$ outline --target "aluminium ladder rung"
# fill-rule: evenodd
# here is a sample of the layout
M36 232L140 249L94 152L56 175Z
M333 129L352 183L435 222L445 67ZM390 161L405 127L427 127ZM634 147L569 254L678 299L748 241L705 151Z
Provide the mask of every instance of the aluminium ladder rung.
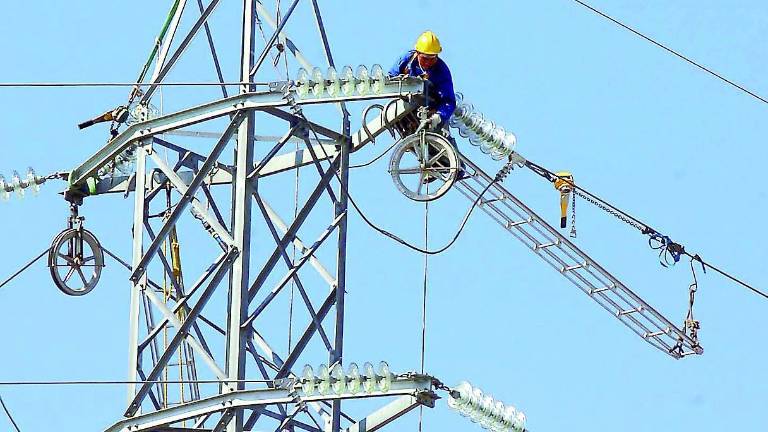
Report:
M553 242L552 242L541 244L535 244L534 246L534 250L543 249L545 249L554 246L558 246L560 243L557 241Z
M506 225L507 228L511 228L525 224L531 223L533 220L532 218L528 218L530 219L521 220L513 222L508 222Z
M646 333L644 335L645 338L651 338L663 335L668 334L670 330L668 329L664 330L666 331L661 331Z
M562 273L579 269L588 267L588 263L584 262L585 263L575 265L562 267L560 271Z
M617 316L620 316L627 315L635 313L642 312L642 306L638 306L640 307L634 309L624 310L617 312Z
M605 286L600 288L590 289L589 292L590 295L598 294L604 292L609 291L613 291L617 288L615 284L610 284L612 285Z

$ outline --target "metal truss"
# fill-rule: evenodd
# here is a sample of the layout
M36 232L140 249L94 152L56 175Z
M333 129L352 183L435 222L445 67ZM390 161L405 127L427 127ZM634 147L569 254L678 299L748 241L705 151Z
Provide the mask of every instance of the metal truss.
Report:
M421 405L433 407L436 396L431 390L432 379L426 376L410 375L393 380L392 386L388 391L368 394L364 396L348 393L325 395L306 395L298 385L294 389L295 380L286 380L280 387L269 389L241 390L202 399L178 406L125 419L108 428L105 432L128 432L151 431L168 424L210 416L215 413L224 413L238 409L250 409L270 417L281 417L277 414L265 411L267 406L293 404L298 405L316 403L330 400L335 401L356 399L364 397L387 397L398 396L396 400L344 429L350 432L375 431L411 410ZM290 419L285 425L312 432L319 432L323 429L300 422L294 419Z
M131 175L100 178L87 194L135 193L134 205L129 334L129 384L124 418L106 431L242 431L246 430L375 431L419 405L434 406L431 378L417 375L398 376L386 392L366 393L365 398L398 398L358 422L341 411L342 401L364 397L358 394L303 395L293 370L300 362L339 364L343 359L349 157L414 109L409 100L422 94L424 82L419 78L390 79L377 95L299 97L289 81L273 81L266 90L255 90L255 85L242 85L234 96L221 86L223 98L130 125L69 174L69 193L80 194L99 171L126 150L136 149L136 171ZM239 81L250 83L278 42L306 68L312 67L284 29L300 0L293 0L278 23L259 0L242 0L242 39ZM139 104L148 104L162 82L186 52L192 41L204 33L219 80L225 83L209 20L221 0L199 1L191 28L183 36L178 30L183 18L193 15L190 1L181 0L170 22L166 38L160 42L156 64L146 90L138 97ZM285 220L270 203L268 178L306 167L318 180L292 220ZM275 332L278 300L290 283L298 293L295 313L306 328L287 350L274 340ZM205 133L216 140L206 151L193 151L168 137L183 137L187 127L200 124L209 125L216 119L229 120L222 133ZM345 103L376 99L388 101L381 114L353 133ZM314 104L336 104L341 114L341 132L305 119L301 107ZM179 276L179 256L174 256L173 243L193 235L208 237L209 247L195 246L195 266L185 265L185 276ZM174 403L166 384L170 367L184 368L179 374L189 391ZM316 0L304 0L311 6L328 66L334 63ZM282 133L274 137L256 136L256 117L286 125ZM273 33L261 50L256 47L257 24L272 26ZM319 257L324 246L333 251L334 265L325 265ZM332 207L330 220L321 221L328 211L315 211L326 203ZM286 150L287 142L303 142L303 149ZM270 146L256 146L259 141L272 141Z

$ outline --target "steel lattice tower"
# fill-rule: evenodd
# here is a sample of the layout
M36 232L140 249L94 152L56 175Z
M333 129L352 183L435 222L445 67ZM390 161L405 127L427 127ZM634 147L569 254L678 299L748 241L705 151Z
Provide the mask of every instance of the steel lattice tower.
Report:
M200 14L184 0L175 5L158 46L154 70L143 91L132 93L133 123L110 140L107 145L70 173L68 198L76 202L84 196L120 192L135 193L131 277L129 352L128 401L124 417L108 431L181 430L244 431L268 421L278 424L277 429L340 430L374 430L420 405L433 405L432 380L420 375L394 377L390 387L369 389L366 397L397 396L401 397L361 422L342 421L341 400L359 396L344 390L322 395L303 392L294 372L312 338L320 339L330 367L342 363L344 343L344 309L348 202L349 155L386 130L386 124L412 111L409 99L422 93L423 82L418 78L386 83L375 95L332 96L324 94L299 98L289 81L272 82L268 86L240 85L239 94L230 96L223 85L224 98L166 115L156 115L149 102L194 39L207 38L214 63L223 84L222 69L207 21L221 1L199 2ZM277 23L259 0L243 0L239 81L250 84L276 45L292 55L309 71L312 67L283 29L300 2L293 0ZM298 302L308 323L300 338L285 354L274 348L263 328L273 325L261 318L269 313L276 297L292 281L302 299ZM267 201L265 179L304 166L317 171L318 181L293 220L286 222ZM183 240L190 229L205 232L216 257L200 273L194 283L183 283L174 272L175 260L162 246L177 235ZM194 389L193 399L171 407L161 401L170 397L158 383L180 348L189 354L184 375L187 379L220 381L216 391ZM189 126L225 118L229 123L212 147L199 153L163 139ZM359 132L352 133L345 102L377 98L390 101L384 113ZM310 104L337 104L341 117L339 132L308 121L301 108ZM284 124L284 132L270 149L258 153L255 122L265 116ZM335 66L317 0L305 1L311 7L328 66ZM303 242L298 233L310 219L325 226L314 242ZM326 287L319 302L316 283L310 288L301 275L311 267ZM135 173L119 176L114 168L127 155L135 156ZM324 244L335 245L335 262L329 267L318 258L318 251ZM273 242L265 262L255 266L252 249L257 242L261 249ZM272 26L272 35L260 49L257 42L257 24ZM313 211L325 201L331 203L331 221L317 222L329 213ZM178 34L182 20L193 15L194 23L185 35ZM170 280L173 294L163 296L158 277ZM285 152L286 143L300 140L306 148ZM256 223L269 236L257 238L252 234ZM214 308L214 299L227 308L224 314ZM161 157L161 152L177 155L175 162ZM301 255L295 262L290 256L292 246ZM210 340L217 334L224 341L217 344ZM162 218L151 213L160 205ZM170 328L170 340L159 341ZM320 363L315 355L308 363ZM229 206L230 221L224 218ZM231 164L225 161L231 151Z
M191 7L186 0L176 0L151 57L155 67L148 79L149 61L126 108L132 118L121 132L120 108L114 111L113 136L105 146L68 174L69 188L65 196L74 205L70 229L81 229L76 209L85 197L113 193L134 194L133 222L131 272L128 397L124 418L106 430L111 432L156 431L248 431L253 430L374 431L419 406L434 407L435 390L449 390L454 408L484 417L484 428L524 431L525 416L505 411L503 404L492 407L472 395L468 384L450 390L433 377L412 373L397 375L365 365L361 370L343 368L350 155L417 112L429 90L420 77L351 77L316 78L316 69L284 31L301 1L293 0L281 16L273 17L260 0L242 0L238 94L229 96L209 20L221 0ZM697 338L669 321L500 184L513 167L527 162L509 147L509 162L494 178L456 150L445 135L422 131L406 135L393 154L422 153L416 171L438 173L441 153L429 154L428 133L453 157L452 172L441 193L453 187L500 226L650 345L676 358L703 353ZM167 114L156 112L151 103L174 66L186 56L194 39L207 43L224 97ZM283 55L290 53L312 78L258 83L254 79L276 48ZM292 283L300 297L296 312L304 326L299 338L282 350L274 334L292 321L275 304L288 285ZM285 182L276 181L300 169L311 174L311 190L288 220L274 200L286 201ZM342 412L342 400L394 396L398 398L359 420ZM380 114L368 122L366 109L360 129L354 132L346 103L381 99ZM163 374L172 365L180 368L181 385L189 385L190 401L180 396L173 406ZM305 0L312 13L327 67L335 66L317 0ZM335 107L340 131L309 120L303 111L309 106ZM454 119L488 141L493 133L480 130L466 104L459 107ZM193 251L182 272L178 243L197 235L208 248ZM216 141L203 148L168 141L167 137L206 136ZM412 199L421 200L422 176L415 192L396 179L398 189ZM187 129L197 124L225 126L220 134L202 133ZM256 38L265 24L273 31L262 46ZM297 370L298 366L328 362L317 370ZM389 163L393 178L408 171ZM180 31L185 18L192 23L182 38ZM135 157L135 169L118 171ZM459 162L468 175L457 179ZM304 146L288 151L289 141ZM100 249L94 237L90 249Z

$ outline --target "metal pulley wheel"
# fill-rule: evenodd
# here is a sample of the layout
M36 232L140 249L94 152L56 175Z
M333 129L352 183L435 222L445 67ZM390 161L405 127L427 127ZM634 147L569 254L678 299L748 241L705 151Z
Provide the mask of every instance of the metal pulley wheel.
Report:
M53 240L48 256L48 264L52 278L58 289L67 295L80 296L87 294L95 288L99 280L104 264L104 257L102 248L96 237L90 232L81 227L77 228L70 228L63 231Z
M444 195L456 181L460 165L457 152L451 142L445 136L431 132L420 132L405 137L393 152L390 162L389 171L397 189L410 199L417 201L432 201Z

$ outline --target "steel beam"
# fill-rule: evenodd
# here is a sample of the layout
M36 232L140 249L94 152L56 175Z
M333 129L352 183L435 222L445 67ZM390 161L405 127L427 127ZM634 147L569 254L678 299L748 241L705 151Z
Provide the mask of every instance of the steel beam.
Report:
M298 290L313 321L317 327L320 335L327 349L332 349L332 346L318 318L315 310L308 296L304 286L296 271L291 277ZM280 237L274 223L271 219L262 200L257 196L257 202L267 225L275 243L279 245ZM294 264L284 248L281 254L286 265L289 270L293 268ZM309 253L309 251L302 251L302 257L308 256L309 261L317 260L313 253Z
M203 344L203 338L199 341L187 333L185 336L187 342L200 356L217 378L222 380L226 378L225 372L218 366L207 348ZM155 306L170 322L176 329L180 328L183 324L176 316L156 294L150 290L146 290L145 295ZM218 261L220 266L226 256L224 254ZM159 364L160 360L156 360L153 366Z
M246 114L245 120L239 125L234 159L236 164L233 184L231 222L234 247L240 252L234 261L230 275L227 318L226 353L226 370L229 380L221 390L225 394L245 388L246 358L245 354L247 333L241 326L247 314L248 304L249 271L250 267L252 196L255 188L247 176L253 164L254 144L255 113L251 111ZM251 82L249 71L254 62L253 55L255 47L254 10L253 0L243 0L243 12L241 58L240 74L241 82ZM243 424L243 411L231 409L219 421L214 430L222 430L226 427L227 432L241 432ZM244 85L240 88L241 94L247 94L250 88Z
M323 191L335 174L336 160L333 160L329 169L322 177L314 190L301 210L281 241L263 267L261 271L249 289L249 301L253 299L277 263L280 257L281 249L285 248L294 238L298 230L304 222L320 197Z
M284 378L290 375L292 367L294 366L299 356L304 350L317 329L314 320L308 324L308 325L301 337L296 344L293 349L284 362L275 376L275 379ZM318 319L322 321L329 312L331 308L335 303L336 297L336 288L333 288L317 312Z
M108 428L105 432L132 432L149 431L155 428L167 426L186 420L232 409L242 409L272 405L294 403L297 399L305 403L318 402L329 400L343 400L365 398L375 398L397 396L411 396L416 397L430 390L431 380L427 377L415 377L411 378L398 378L393 381L390 389L386 392L377 391L367 394L353 394L349 393L322 395L307 395L298 387L294 389L286 389L282 388L270 389L242 390L194 401L181 405L123 420Z
M147 204L145 200L146 194L146 147L142 145L137 148L136 167L136 193L134 203L133 234L133 252L132 261L134 268L140 262L143 252L143 243L144 233L143 229ZM129 318L129 362L128 381L132 383L138 381L138 369L140 364L138 343L139 333L140 307L142 292L146 285L146 277L131 283ZM128 402L132 400L135 394L136 384L128 384Z
M77 189L85 183L86 179L95 175L102 166L113 160L136 140L154 136L171 130L178 129L245 110L258 110L266 108L277 108L291 106L285 99L284 89L287 83L275 83L275 90L247 93L218 100L174 113L131 125L82 164L74 169L69 176L70 189ZM334 102L382 99L405 98L423 93L423 80L416 78L407 78L400 80L393 80L386 83L381 94L359 96L361 95L331 97L326 95L301 99L296 96L294 90L289 90L293 95L296 104L302 105Z
M206 19L204 26L208 43L215 69L216 69L217 77L220 83L224 83L225 82L223 74L218 57L217 51L214 43L213 36L209 24ZM197 1L201 15L205 13L205 8L203 4L202 0L197 0ZM228 97L227 89L225 85L221 85L222 94L224 98Z
M321 40L328 65L335 68L336 66L333 57L320 10L317 0L311 0L313 12ZM345 104L342 102L337 105L339 110L342 115L342 128L344 131L345 135L348 135L350 130L349 113Z
M288 226L284 221L263 197L259 197L258 202L263 208L266 214L278 230L284 235L288 232ZM316 257L311 256L310 263L320 276L332 287L336 287L336 280ZM293 235L293 242L294 244L302 254L306 254L309 249L305 245L298 236Z
M281 290L297 273L309 260L317 251L324 242L343 221L346 216L346 212L336 218L326 230L325 229L318 239L289 270L265 298L248 317L243 324L243 326L249 326L258 315L271 303ZM277 249L284 253L285 247L279 244ZM284 239L281 244L285 242Z
M148 334L143 342L139 344L139 349L142 350L153 341L159 332L170 323L178 328L181 324L176 315L182 309L187 310L189 300L203 285L213 273L220 263L227 256L223 253L216 261L207 268L187 293L182 298L176 298L177 302L173 309L168 309L164 302L160 301L152 291L147 291L145 297L149 298L153 303L157 304L159 309L163 312L165 318L158 324L148 328ZM211 354L209 349L208 349L204 339L201 336L200 343L205 353ZM223 379L224 375L222 371L220 374ZM219 370L214 367L214 371Z
M312 152L308 149L302 149L272 157L258 173L261 178L291 170L314 163L313 152L319 160L325 160L327 155L332 158L337 155L340 143L345 140L344 135L333 131L313 122L305 122L309 128L321 135L332 138L328 139L320 139L320 142L312 147ZM383 115L377 116L356 132L351 135L352 145L351 152L355 152L370 143L387 130L390 125L413 111L416 107L404 100L398 100L394 103L388 104ZM115 193L123 193L131 189L132 185L129 181L129 177L104 178L98 182L96 194ZM276 108L267 108L262 111L293 123L303 121L300 117ZM232 184L232 175L224 170L220 170L208 180L211 185ZM193 173L189 172L177 173L185 183L191 181ZM282 140L283 137L262 137L265 141ZM288 142L299 141L304 142L304 140L296 137L290 137ZM206 137L221 139L222 134L212 134ZM170 144L155 137L155 140L163 145ZM178 152L181 147L175 146L174 150ZM312 137L312 141L317 142L316 138ZM189 134L199 134L197 131Z
M334 211L336 217L340 219L338 233L337 251L336 296L335 336L334 349L329 355L329 364L342 363L344 334L344 315L346 288L346 268L347 230L349 167L351 144L348 140L341 144L340 152L339 199L335 202ZM340 430L341 401L336 399L333 403L332 431Z
M388 424L419 406L425 405L416 397L410 395L401 397L380 409L372 413L351 426L343 430L343 432L373 432L380 429ZM431 404L434 406L434 399Z

